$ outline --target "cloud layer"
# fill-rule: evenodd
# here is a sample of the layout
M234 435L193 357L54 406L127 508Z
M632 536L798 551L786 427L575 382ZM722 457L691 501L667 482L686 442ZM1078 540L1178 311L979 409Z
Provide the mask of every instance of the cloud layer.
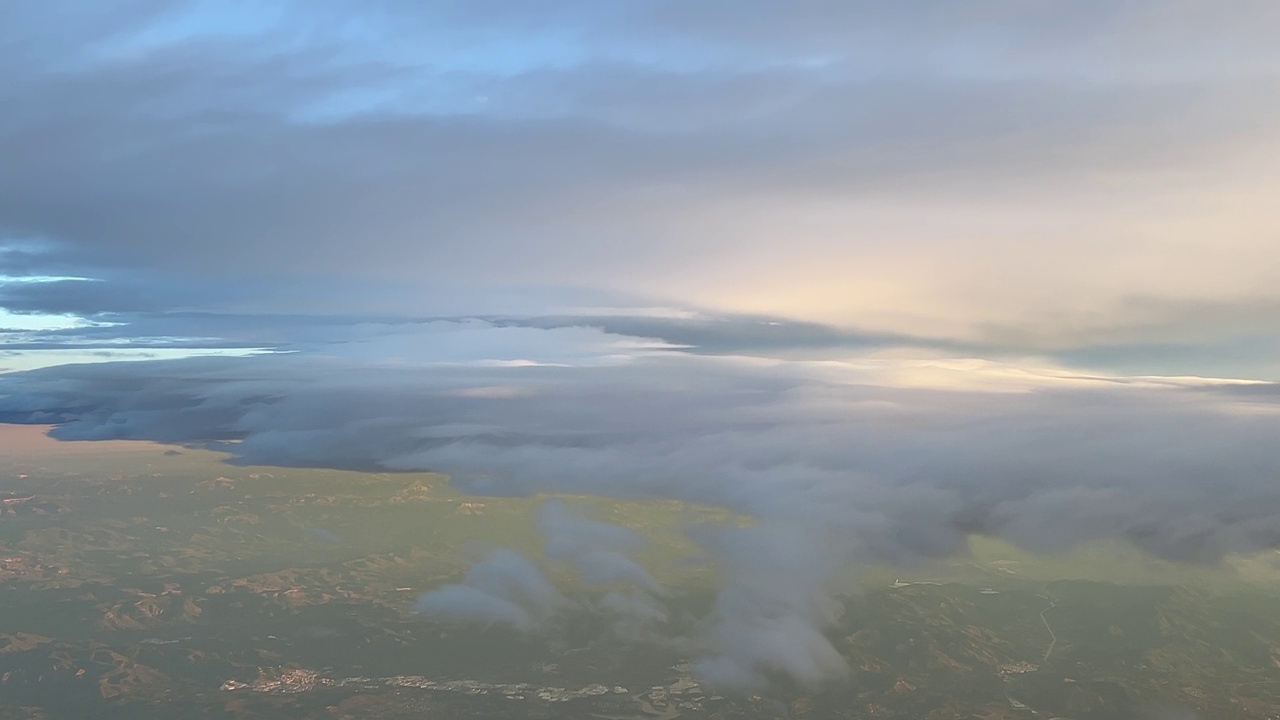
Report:
M648 297L684 307L787 316L866 330L1047 349L1100 343L1183 342L1273 332L1277 261L1274 154L1280 125L1280 14L1266 0L1243 0L1223 6L1159 2L923 2L891 6L811 0L797 3L625 1L600 5L567 0L540 3L536 14L514 3L275 2L256 8L177 0L113 1L89 11L50 1L16 10L0 32L1 93L13 108L0 125L0 271L90 276L103 282L3 288L0 303L25 311L132 314L186 309L444 315L555 311L570 287L598 297Z
M758 684L777 674L810 684L841 676L845 668L821 631L834 616L833 583L861 563L909 561L961 553L971 533L999 536L1034 550L1057 550L1096 537L1125 539L1161 557L1199 563L1280 544L1280 496L1275 483L1280 410L1273 384L1218 383L1200 379L1108 377L959 360L903 360L870 356L840 362L695 355L670 349L620 358L614 351L625 338L586 330L522 330L548 334L545 354L504 361L500 347L536 350L538 344L508 328L473 322L434 327L419 340L417 359L392 361L392 348L360 348L350 356L305 354L55 367L4 377L0 410L7 421L61 423L54 435L66 439L129 438L207 444L249 463L449 472L466 491L485 494L577 493L632 498L667 498L720 505L756 519L749 526L699 529L693 537L716 563L723 585L702 642L704 677L729 686ZM541 516L550 558L572 564L588 582L626 592L608 601L619 607L661 594L649 575L629 557L636 540L623 530L580 518L553 504ZM524 561L502 555L481 563L461 585L424 599L424 612L468 606L475 617L531 628L556 596ZM486 354L463 361L458 347L486 348Z

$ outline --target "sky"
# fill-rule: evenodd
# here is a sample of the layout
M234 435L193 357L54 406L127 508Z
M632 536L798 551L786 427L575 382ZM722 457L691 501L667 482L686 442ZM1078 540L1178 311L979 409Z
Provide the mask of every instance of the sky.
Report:
M1199 563L1280 544L1280 449L1280 204L1280 6L1270 0L987 0L893 3L840 0L543 0L234 2L229 0L53 0L0 6L0 420L55 424L59 439L142 439L222 448L243 462L379 470L442 470L477 494L575 493L716 503L757 519L749 528L690 531L724 580L700 647L703 677L727 686L755 686L780 676L817 684L847 672L821 632L832 619L832 582L851 566L959 554L972 533L992 534L1041 551L1100 536L1126 540L1160 556ZM424 613L465 606L532 632L561 600L519 553L488 558L459 584L419 601ZM662 620L662 591L629 558L630 540L581 558L557 538L609 534L550 505L547 542L587 577L605 577L629 633Z

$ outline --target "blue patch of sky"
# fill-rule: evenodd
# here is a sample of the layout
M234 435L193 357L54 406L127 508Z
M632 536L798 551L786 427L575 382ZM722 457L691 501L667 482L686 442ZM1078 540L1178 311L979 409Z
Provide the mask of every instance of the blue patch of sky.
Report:
M589 66L630 66L661 73L750 72L784 67L819 70L840 64L841 57L828 52L772 51L660 34L632 34L608 6L590 7L577 15L546 19L530 12L520 19L487 17L480 13L436 12L426 3L406 17L355 4L344 9L305 3L198 0L174 5L143 19L140 29L118 32L78 50L73 61L90 68L105 64L147 62L167 52L207 51L213 61L244 70L261 61L297 56L306 72L331 75L332 82L312 99L284 112L289 119L303 123L330 123L368 114L487 115L558 115L562 110L553 100L543 108L522 94L518 102L498 102L505 86L531 74L568 73ZM358 72L344 79L343 70L381 67L382 72ZM604 29L592 24L605 16Z
M58 282L69 281L83 281L85 282L100 281L96 278L92 278L80 276L56 275L42 275L38 274L24 275L10 275L0 274L0 286L10 283L19 283L23 284L32 283Z
M246 357L276 353L271 348L100 348L86 349L77 348L71 349L23 350L0 350L0 373L19 372L62 365L113 362L157 360L169 360L200 357Z
M11 372L72 363L103 362L129 360L172 359L187 357L222 356L240 357L275 352L271 347L245 347L243 343L235 344L216 338L169 336L141 336L130 330L130 322L89 318L69 313L15 312L0 306L0 349L0 367L0 372ZM97 278L69 275L33 274L0 274L0 286L58 282L100 282ZM39 254L51 248L47 243L6 243L0 250L19 250ZM90 338L76 331L101 330Z
M1085 347L1056 353L1055 357L1068 365L1102 369L1123 374L1148 375L1192 376L1247 379L1280 382L1280 338L1264 335L1252 335L1233 338L1209 344L1177 343L1133 343Z
M84 327L89 323L83 318L68 314L15 313L0 307L0 338L10 331L44 331L63 330Z
M117 35L86 48L86 60L93 62L142 60L154 52L193 43L245 40L270 33L284 23L287 17L283 6L242 0L203 0L177 5L157 15L139 29L131 33Z
M0 306L0 342L4 341L10 333L18 332L66 330L91 326L95 324L85 318L72 314L28 313L16 313ZM31 274L16 275L0 274L0 288L12 284L27 284L72 281L93 281L89 278L74 276ZM16 248L12 243L0 247L0 251ZM37 246L22 248L29 251Z

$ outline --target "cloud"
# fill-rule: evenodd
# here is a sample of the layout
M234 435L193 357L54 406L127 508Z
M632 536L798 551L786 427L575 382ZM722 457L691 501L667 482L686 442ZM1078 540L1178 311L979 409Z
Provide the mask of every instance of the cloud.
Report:
M612 618L611 631L615 636L624 640L648 642L661 642L666 639L659 632L665 627L670 617L668 610L657 597L641 589L631 589L611 591L601 598L596 606L598 610Z
M551 500L544 503L538 513L537 526L546 541L547 558L572 564L586 586L610 590L596 605L596 609L612 617L613 634L623 639L652 641L659 638L659 629L666 624L669 615L661 600L667 593L647 570L629 556L643 543L635 532L623 527L582 517L562 501Z
M840 571L854 560L849 547L819 527L814 529L799 521L775 522L766 517L755 527L703 531L698 538L714 555L726 580L718 595L707 640L712 652L694 665L695 671L711 685L732 688L761 687L780 676L811 687L842 678L850 671L842 657L822 631L838 618L841 606L831 597L829 585Z
M487 624L506 623L519 630L528 631L536 627L535 621L526 610L514 602L465 585L448 585L424 594L415 605L417 612L450 620Z
M642 566L624 554L640 545L640 537L626 528L581 517L559 500L545 501L539 511L537 526L545 539L547 559L571 563L588 587L609 590L589 607L611 618L613 636L630 641L661 642L658 630L669 617L659 597L666 593ZM419 612L446 621L487 624L500 621L526 633L547 628L558 613L583 607L571 605L524 555L512 549L497 549L471 568L462 582L424 593L415 606Z
M549 501L542 506L539 512L537 525L547 542L546 553L549 558L573 563L585 581L590 585L603 586L634 585L653 593L661 592L659 586L649 573L627 555L641 544L640 538L633 532L623 527L585 518L573 513L563 502Z
M460 584L445 586L421 595L414 608L423 614L449 620L482 624L505 623L521 631L534 631L565 604L565 600L536 566L521 554L510 549L497 549L471 568Z
M691 536L715 563L722 585L698 642L703 675L727 686L784 677L813 685L846 672L823 632L840 610L833 598L842 578L861 564L910 561L961 553L972 533L1000 536L1032 550L1055 551L1090 538L1124 539L1162 558L1212 563L1226 554L1280 546L1280 495L1274 487L1280 408L1273 386L1178 378L1109 377L1050 367L1038 369L972 361L869 356L836 362L697 355L674 351L599 361L612 336L583 328L543 347L562 361L514 366L466 363L447 333L490 335L470 344L486 355L502 345L510 329L473 323L427 327L403 362L385 363L374 339L343 356L340 344L322 353L58 367L0 377L0 418L20 422L60 422L54 436L65 439L136 438L205 445L231 452L239 462L384 470L446 471L465 492L505 495L560 493L681 500L723 506L755 520L747 526L696 529ZM630 557L637 547L632 533L549 505L539 517L550 557L574 564L586 580L616 594L601 606L657 615L653 579ZM441 613L479 592L502 601L480 605L479 616L529 629L556 606L558 595L527 560L501 555L477 566L462 584L423 606ZM440 347L448 363L432 361L430 347ZM457 392L499 386L519 392Z
M238 306L258 312L329 303L351 313L407 307L428 315L493 312L456 302L458 295L483 303L516 287L574 287L656 296L663 304L794 317L887 335L926 335L979 343L1014 338L1041 347L1062 334L1092 337L1145 320L1129 297L1216 302L1274 298L1270 155L1280 112L1280 57L1271 41L1280 20L1267 2L1244 2L1227 11L1138 0L1040 5L987 1L962 9L938 1L886 8L814 0L781 11L770 3L617 3L603 9L572 0L547 3L534 15L509 3L418 5L393 1L356 5L332 0L252 10L185 2L116 2L72 22L55 2L23 10L8 24L0 50L7 72L0 88L15 109L0 126L0 242L55 242L57 254L0 256L33 271L68 266L108 284L5 292L0 301L14 307L123 312ZM1167 332L1174 341L1204 328L1192 318Z

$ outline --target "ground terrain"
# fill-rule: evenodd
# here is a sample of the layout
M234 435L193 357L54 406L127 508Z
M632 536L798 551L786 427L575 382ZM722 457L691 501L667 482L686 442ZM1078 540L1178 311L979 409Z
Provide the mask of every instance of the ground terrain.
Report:
M539 555L533 515L540 498L465 497L440 476L238 467L207 451L127 443L54 445L26 428L0 438L0 718L678 718L1125 719L1176 707L1213 719L1280 717L1280 589L1272 553L1205 568L1158 563L1124 547L1097 545L1055 558L1034 557L992 541L975 540L972 555L929 567L862 569L845 583L843 619L829 633L852 667L849 681L814 690L779 685L755 695L719 693L692 677L682 643L629 643L608 636L604 621L584 613L544 636L528 637L499 626L461 628L428 621L411 610L420 593L459 578L490 546L509 545ZM588 514L635 528L650 542L640 560L671 587L672 636L690 635L711 604L715 578L682 532L689 524L745 521L716 508L578 498ZM557 581L574 594L573 577L552 566Z

